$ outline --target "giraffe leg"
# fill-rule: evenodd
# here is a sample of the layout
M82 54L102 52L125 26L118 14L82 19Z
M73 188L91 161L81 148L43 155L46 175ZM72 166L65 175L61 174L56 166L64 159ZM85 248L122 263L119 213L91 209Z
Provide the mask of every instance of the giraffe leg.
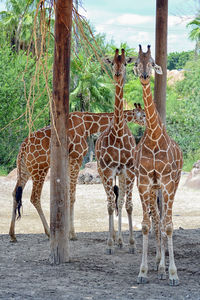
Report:
M122 248L123 246L123 240L121 227L122 225L122 210L124 202L125 192L124 185L125 187L125 179L124 175L120 175L119 178L119 196L117 206L118 204L118 233L117 244L119 248Z
M148 283L148 276L147 278L148 268L147 256L148 248L148 237L151 226L150 218L149 213L150 200L149 193L146 189L146 192L140 185L139 190L140 195L143 211L143 219L142 226L143 242L143 246L142 261L140 267L140 271L138 276L137 283L141 284Z
M17 208L18 204L16 200L16 192L19 186L20 187L21 187L23 192L24 187L30 176L28 173L23 173L23 178L18 179L16 185L12 194L13 196L13 204L12 215L10 227L9 231L10 239L11 242L15 242L17 241L15 233L15 229L16 213Z
M136 249L136 245L133 233L132 215L133 208L132 201L132 197L133 183L134 183L133 179L129 180L131 179L126 178L126 209L128 218L129 226L129 252L132 254L134 254Z
M33 177L33 185L31 197L31 203L33 204L37 211L39 215L43 225L45 233L49 238L50 236L50 231L49 226L44 215L41 205L41 201L40 201L43 184L44 184L45 176L44 177L40 177L40 181L36 181Z
M108 204L107 205L109 220L109 231L107 243L106 253L109 254L113 254L114 252L114 219L113 214L116 206L114 201L115 197L113 189L113 180L111 172L109 175L107 173L106 176L103 174L103 183L107 196L107 200Z
M77 240L76 233L75 235L74 220L74 206L75 200L76 188L78 176L82 163L82 159L80 160L79 161L70 159L70 229L69 236L71 240Z
M163 192L163 215L161 225L162 234L167 236L168 245L169 257L169 284L173 286L175 286L179 285L179 279L177 274L177 270L174 259L173 244L173 238L172 240L173 233L172 212L172 207L176 189L175 185L173 181L172 181L164 188L166 188Z
M158 270L161 258L161 249L160 238L161 240L160 233L160 216L158 207L157 202L157 197L156 192L155 190L151 190L150 195L150 209L152 217L152 221L155 234L156 240L156 255L155 270Z

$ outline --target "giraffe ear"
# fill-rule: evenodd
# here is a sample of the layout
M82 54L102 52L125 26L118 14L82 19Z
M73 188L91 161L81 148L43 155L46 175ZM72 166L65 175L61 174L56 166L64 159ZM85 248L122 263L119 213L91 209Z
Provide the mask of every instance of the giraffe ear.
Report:
M162 75L163 74L161 66L160 66L156 64L155 63L154 68L155 72L158 74Z
M111 59L107 57L108 58L104 58L103 61L104 63L108 64L112 64L112 60Z
M130 57L126 59L126 63L128 64L132 63L136 61L137 57Z

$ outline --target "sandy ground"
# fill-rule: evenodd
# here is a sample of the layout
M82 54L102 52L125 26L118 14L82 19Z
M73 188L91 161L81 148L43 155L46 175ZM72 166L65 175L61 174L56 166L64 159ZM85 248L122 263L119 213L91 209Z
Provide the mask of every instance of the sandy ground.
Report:
M12 191L16 182L0 176L0 295L0 299L104 299L200 299L200 190L192 190L184 186L187 174L182 177L173 208L174 234L174 250L176 263L181 284L177 287L169 287L167 280L159 281L157 277L157 273L154 269L155 248L154 235L150 236L149 251L149 284L143 285L137 285L137 277L141 260L142 242L141 226L142 214L141 206L136 187L134 187L133 196L134 211L133 219L137 248L136 254L129 254L127 244L121 249L116 248L114 255L105 255L108 224L105 195L102 185L78 185L75 209L75 227L78 234L78 241L70 241L70 263L57 266L51 266L48 259L50 251L49 242L43 232L43 227L35 209L29 201L32 185L31 181L28 182L23 194L23 215L21 220L16 222L16 231L18 243L10 243L8 233L12 208ZM42 204L46 217L49 222L49 182L45 182L42 197ZM125 244L128 240L128 224L125 209L123 215L123 227ZM117 226L117 218L115 220Z

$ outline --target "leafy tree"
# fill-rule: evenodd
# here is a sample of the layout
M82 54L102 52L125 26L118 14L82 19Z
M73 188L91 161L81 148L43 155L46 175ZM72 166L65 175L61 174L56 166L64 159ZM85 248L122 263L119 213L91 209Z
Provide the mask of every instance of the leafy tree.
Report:
M0 166L4 165L9 170L13 168L15 164L19 146L24 138L28 135L29 129L28 127L31 126L33 130L43 127L49 123L49 118L48 99L45 87L45 80L41 74L31 94L29 94L33 76L35 71L35 59L29 57L27 64L27 56L22 51L18 54L12 51L12 49L7 45L0 48L0 71L1 69L0 76ZM31 124L29 121L29 113L27 109L27 99L30 100L29 105L31 117ZM26 86L26 91L24 91L24 86ZM49 77L49 85L51 81Z
M168 92L168 96L167 103L168 107L167 114L167 127L170 134L176 141L180 146L183 152L185 161L192 158L190 157L195 157L195 155L200 149L200 88L199 84L200 78L200 59L194 61L190 61L186 64L186 68L190 71L186 71L184 80L177 83L176 85L176 89Z
M194 52L192 51L183 51L181 52L172 52L168 55L167 64L167 69L171 70L178 69L183 69L185 66L186 62L192 58Z
M191 40L196 42L195 50L196 54L199 54L200 46L200 13L199 13L196 18L187 24L188 25L186 26L191 28L191 33L190 31L189 37Z
M28 40L30 40L30 37L32 32L31 28L33 24L33 8L34 0L7 0L6 5L7 11L4 11L0 12L0 27L4 34L4 38L8 40L10 43L11 47L13 47L18 53L20 49L20 47Z

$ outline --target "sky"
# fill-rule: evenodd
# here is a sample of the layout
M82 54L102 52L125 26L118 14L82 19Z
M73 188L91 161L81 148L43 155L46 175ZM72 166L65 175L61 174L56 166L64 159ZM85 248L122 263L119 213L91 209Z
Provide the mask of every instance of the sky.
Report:
M118 48L121 42L128 42L129 47L137 49L139 43L145 48L149 43L153 54L155 51L155 24L156 0L95 0L79 0L81 7L79 11L81 15L83 15L89 19L91 23L95 28L97 33L105 33L107 41L113 40ZM200 0L168 0L168 53L185 51L194 49L195 44L188 39L189 29L186 28L186 24L193 19L200 8ZM0 5L0 11L4 9L4 5L1 0Z
M79 12L88 18L95 28L97 33L106 33L106 38L109 42L112 38L118 48L121 42L127 42L130 48L138 49L138 43L145 47L150 43L152 52L153 54L155 51L155 24L156 4L156 0L122 0L124 1L116 0L81 0L82 7ZM189 29L186 28L186 24L192 20L197 12L200 8L200 0L168 0L168 53L185 51L194 49L195 43L190 41L188 38Z

